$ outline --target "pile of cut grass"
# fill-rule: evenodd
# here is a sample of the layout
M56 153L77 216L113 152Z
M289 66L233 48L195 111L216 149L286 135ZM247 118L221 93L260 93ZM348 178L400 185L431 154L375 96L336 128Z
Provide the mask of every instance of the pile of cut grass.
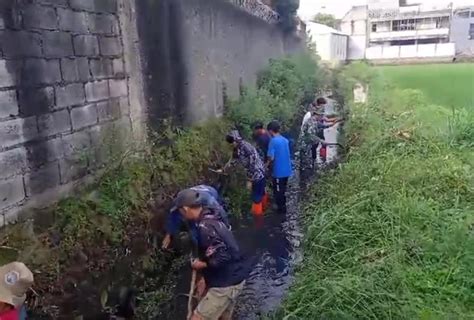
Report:
M474 63L460 63L458 64L433 64L421 65L389 66L377 67L378 70L382 72L387 81L400 88L407 89L417 89L421 90L431 103L445 106L451 108L474 108Z
M472 110L462 110L454 114L449 109L429 104L420 91L391 89L378 78L371 84L370 104L355 106L348 124L348 140L354 143L345 163L336 171L325 174L312 189L311 199L305 213L306 238L304 250L304 258L288 297L276 318L293 319L474 319L474 313L474 183L474 119Z

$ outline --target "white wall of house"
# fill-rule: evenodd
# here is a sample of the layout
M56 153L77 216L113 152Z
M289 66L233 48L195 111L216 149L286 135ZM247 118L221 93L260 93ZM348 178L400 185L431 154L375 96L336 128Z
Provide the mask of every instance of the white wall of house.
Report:
M331 62L332 64L336 64L347 59L348 36L335 29L320 24L314 23L308 23L308 29L312 39L315 43L317 52L323 61Z
M450 41L456 43L456 54L463 56L474 56L474 6L458 9L454 12L451 24L450 37Z
M441 58L445 58L449 59L454 57L455 53L455 43L441 43L439 44L421 44L417 45L395 46L376 46L367 48L366 55L367 59L372 60L385 60L404 59Z

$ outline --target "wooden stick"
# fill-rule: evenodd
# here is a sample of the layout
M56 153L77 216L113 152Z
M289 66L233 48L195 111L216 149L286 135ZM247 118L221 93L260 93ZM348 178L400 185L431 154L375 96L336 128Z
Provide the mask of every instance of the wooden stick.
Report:
M192 276L190 286L190 290L188 300L188 311L187 320L189 320L192 318L193 312L193 302L195 287L196 279L197 275L197 271L193 269L192 272Z

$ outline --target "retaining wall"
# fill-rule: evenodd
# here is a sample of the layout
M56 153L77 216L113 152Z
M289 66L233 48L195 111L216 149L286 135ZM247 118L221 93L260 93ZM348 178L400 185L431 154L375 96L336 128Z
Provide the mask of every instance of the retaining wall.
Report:
M95 173L106 161L110 150L104 140L107 135L119 141L128 136L131 128L128 86L129 76L125 69L123 42L116 0L45 0L25 1L3 0L0 7L0 211L3 215L0 224L16 219L19 209L49 203L73 189L74 185Z
M282 32L277 26L269 23L224 0L1 0L0 5L0 225L16 220L19 213L46 206L75 190L77 186L93 181L104 166L131 143L135 145L147 141L147 127L158 127L162 118L172 118L177 124L197 122L223 114L224 97L238 98L242 86L255 86L258 72L267 65L269 59L301 51L305 46L305 40Z

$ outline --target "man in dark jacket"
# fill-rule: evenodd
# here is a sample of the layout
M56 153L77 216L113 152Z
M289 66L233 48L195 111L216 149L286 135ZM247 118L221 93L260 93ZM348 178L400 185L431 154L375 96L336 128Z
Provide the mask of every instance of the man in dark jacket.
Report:
M256 144L261 157L263 162L265 163L267 159L267 155L269 143L270 143L271 137L267 130L264 129L264 126L262 122L259 121L254 124L253 129L253 138Z
M192 268L202 273L209 288L205 296L198 305L193 315L192 320L215 319L230 319L238 297L241 293L251 268L249 261L243 257L232 233L223 222L218 219L202 206L202 192L190 189L178 193L174 203L185 220L196 224L198 232L198 244L199 258L192 261Z

